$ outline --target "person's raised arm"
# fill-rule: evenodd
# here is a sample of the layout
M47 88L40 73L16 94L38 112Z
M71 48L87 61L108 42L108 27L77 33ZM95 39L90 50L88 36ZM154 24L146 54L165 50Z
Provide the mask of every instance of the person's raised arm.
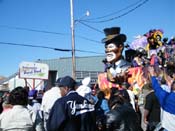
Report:
M161 86L156 77L156 74L153 67L149 67L149 70L148 68L151 77L152 87L153 88L158 99L161 106L165 105L164 104L165 97L169 94L169 93L162 89Z

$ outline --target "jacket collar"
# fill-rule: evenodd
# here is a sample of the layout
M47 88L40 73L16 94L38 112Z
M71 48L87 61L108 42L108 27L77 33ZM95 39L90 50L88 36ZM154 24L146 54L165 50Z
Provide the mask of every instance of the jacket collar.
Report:
M72 93L76 93L76 91L72 90L70 91L65 95L67 96Z

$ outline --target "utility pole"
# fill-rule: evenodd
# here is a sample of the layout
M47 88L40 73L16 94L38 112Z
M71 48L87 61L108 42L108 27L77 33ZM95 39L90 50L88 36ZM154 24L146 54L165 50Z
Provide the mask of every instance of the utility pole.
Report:
M76 70L75 55L75 32L74 28L75 24L74 21L75 23L74 19L74 15L73 10L74 12L73 5L73 0L70 0L70 7L71 21L71 36L72 50L72 76L75 80L76 78Z

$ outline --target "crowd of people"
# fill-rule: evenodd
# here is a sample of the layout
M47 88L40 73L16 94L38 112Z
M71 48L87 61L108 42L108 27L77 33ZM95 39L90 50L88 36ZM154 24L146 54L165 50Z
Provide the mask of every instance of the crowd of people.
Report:
M41 103L38 102L36 98L37 90L29 90L25 87L17 87L8 94L4 100L3 105L3 110L0 116L0 129L3 131L9 130L34 131L32 130L41 131L55 131L59 130L70 131L104 131L118 129L127 130L140 131L142 130L139 122L138 117L135 111L135 105L130 104L130 99L129 95L125 89L129 87L123 82L123 86L127 86L124 90L119 90L115 88L111 90L111 96L110 100L106 100L104 92L98 89L96 93L93 93L92 89L87 85L85 86L77 82L69 76L64 77L56 81L56 86L47 91L44 95ZM81 88L83 86L83 91L78 91L79 86Z
M166 38L161 41L162 35L160 30L151 30L149 33L145 34L149 43L142 48L137 48L135 55L132 60L131 63L126 61L122 56L122 52L124 48L124 43L126 40L126 35L120 33L120 27L105 28L104 31L106 36L102 41L105 45L106 59L103 61L105 65L104 73L98 76L98 83L92 86L90 77L86 77L80 82L76 82L72 77L68 76L61 77L56 80L55 86L45 92L40 102L37 98L37 90L26 87L17 87L4 95L2 102L2 110L0 116L0 131L144 131L175 131L175 62L174 58L175 54L175 40L173 37L168 43ZM134 86L137 85L138 79L132 81L128 81L131 74L129 75L130 68L137 68L137 67L141 68L141 76L143 86L138 88L140 89L136 95L133 91ZM143 105L144 109L140 109L141 105ZM146 128L142 126L143 122ZM146 93L142 92L147 89ZM142 96L144 94L144 99Z

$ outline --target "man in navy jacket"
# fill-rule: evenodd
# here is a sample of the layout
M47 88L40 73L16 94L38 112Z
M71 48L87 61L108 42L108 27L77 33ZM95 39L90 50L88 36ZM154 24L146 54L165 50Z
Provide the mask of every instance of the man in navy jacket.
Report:
M75 83L76 83L70 76L66 76L62 78L59 85L62 97L57 100L54 104L49 115L49 118L47 124L47 130L50 131L95 131L95 122L94 109L94 105L89 102L88 100L83 97L79 95L74 91Z

